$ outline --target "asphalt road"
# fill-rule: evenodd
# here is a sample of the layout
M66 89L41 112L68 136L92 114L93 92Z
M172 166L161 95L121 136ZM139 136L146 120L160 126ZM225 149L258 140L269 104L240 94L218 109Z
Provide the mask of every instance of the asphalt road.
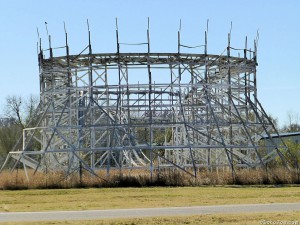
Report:
M74 220L91 220L111 218L119 218L142 217L171 216L176 216L208 214L221 214L244 213L273 212L279 212L300 211L300 203L281 203L279 204L252 204L230 205L204 206L182 207L154 208L121 209L105 210L95 210L73 211L58 211L36 212L6 212L0 213L0 222L25 221L29 221Z

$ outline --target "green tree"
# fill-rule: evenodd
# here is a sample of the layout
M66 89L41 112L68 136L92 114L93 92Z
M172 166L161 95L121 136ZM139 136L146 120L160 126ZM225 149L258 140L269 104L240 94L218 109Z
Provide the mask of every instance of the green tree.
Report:
M300 143L297 143L291 140L286 140L288 141L285 141L286 146L287 146L289 151L285 153L285 155L287 159L291 165L292 166L298 166L294 163L300 164Z
M20 137L20 127L19 127L15 124L10 124L6 126L2 126L0 129L0 158L3 160L1 160L2 162L10 150L12 150L18 141L18 140Z
M269 131L270 133L274 133L279 132L279 130L278 119L272 115L270 114L269 113L268 117L273 126L272 127Z

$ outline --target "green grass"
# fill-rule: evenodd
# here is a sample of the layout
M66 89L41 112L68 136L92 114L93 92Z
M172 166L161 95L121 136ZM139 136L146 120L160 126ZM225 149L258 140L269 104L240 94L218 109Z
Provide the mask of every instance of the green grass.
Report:
M78 189L61 189L41 190L37 189L33 190L16 190L12 191L4 190L0 191L0 211L4 212L31 211L68 210L106 209L111 209L157 207L168 207L185 206L208 205L238 204L271 203L282 203L289 202L291 203L300 202L300 188L296 186L294 187L275 187L257 186L253 187L239 186L227 186L223 187L168 187L136 188L100 188Z

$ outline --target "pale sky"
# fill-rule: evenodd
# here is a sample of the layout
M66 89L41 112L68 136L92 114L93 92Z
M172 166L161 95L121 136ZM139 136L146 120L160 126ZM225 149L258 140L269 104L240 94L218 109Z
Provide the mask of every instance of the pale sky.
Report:
M89 20L92 39L93 53L101 53L116 52L115 29L115 18L118 18L120 37L121 42L146 42L147 17L150 18L151 52L177 52L177 34L180 18L182 22L182 43L190 45L199 45L204 44L204 33L209 18L208 52L212 54L219 54L227 47L227 36L232 21L232 46L238 48L244 48L245 35L248 37L250 47L259 32L257 77L258 81L258 97L266 112L277 118L282 126L287 120L287 112L300 113L299 101L300 83L300 0L281 1L277 0L254 0L246 1L228 0L224 1L178 0L121 0L117 1L85 0L53 0L49 1L37 0L12 0L8 1L0 0L0 61L1 65L0 76L0 102L2 106L7 95L16 95L29 96L30 94L39 95L39 79L37 55L37 26L41 37L44 49L47 49L47 41L45 23L47 21L49 34L51 34L53 47L59 47L64 45L64 21L69 37L69 43L71 54L79 54L87 45L88 41L86 20ZM145 46L138 47L123 47L122 52L146 52ZM204 53L201 48L199 53ZM57 55L63 53L57 51Z

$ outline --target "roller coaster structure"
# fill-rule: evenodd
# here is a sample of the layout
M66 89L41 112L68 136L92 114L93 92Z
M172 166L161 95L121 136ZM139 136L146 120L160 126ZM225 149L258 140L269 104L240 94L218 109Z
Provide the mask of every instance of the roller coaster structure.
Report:
M139 53L121 53L118 31L116 28L117 46L117 53L93 54L89 30L89 44L79 55L69 55L68 37L66 32L65 55L54 57L54 50L51 46L51 37L49 36L49 49L43 50L40 44L39 51L40 103L36 112L34 126L23 129L22 148L11 150L2 169L11 158L24 165L25 171L28 166L38 171L60 170L70 174L82 167L94 174L101 168L109 173L111 169L119 169L148 168L151 173L158 168L174 167L196 176L198 168L228 167L233 171L238 167L265 167L266 163L278 156L284 161L283 152L287 150L284 144L279 145L272 141L272 146L261 146L258 141L267 136L271 139L270 130L277 132L272 122L257 99L256 69L257 63L257 49L255 40L253 50L247 48L247 37L244 50L231 47L229 33L228 44L222 55L207 54L207 31L205 35L204 52L200 54L181 53L182 48L191 48L180 43L180 30L178 34L178 51L174 53L151 53L150 48L149 26L147 32L147 52ZM45 51L49 51L49 57L45 57Z

